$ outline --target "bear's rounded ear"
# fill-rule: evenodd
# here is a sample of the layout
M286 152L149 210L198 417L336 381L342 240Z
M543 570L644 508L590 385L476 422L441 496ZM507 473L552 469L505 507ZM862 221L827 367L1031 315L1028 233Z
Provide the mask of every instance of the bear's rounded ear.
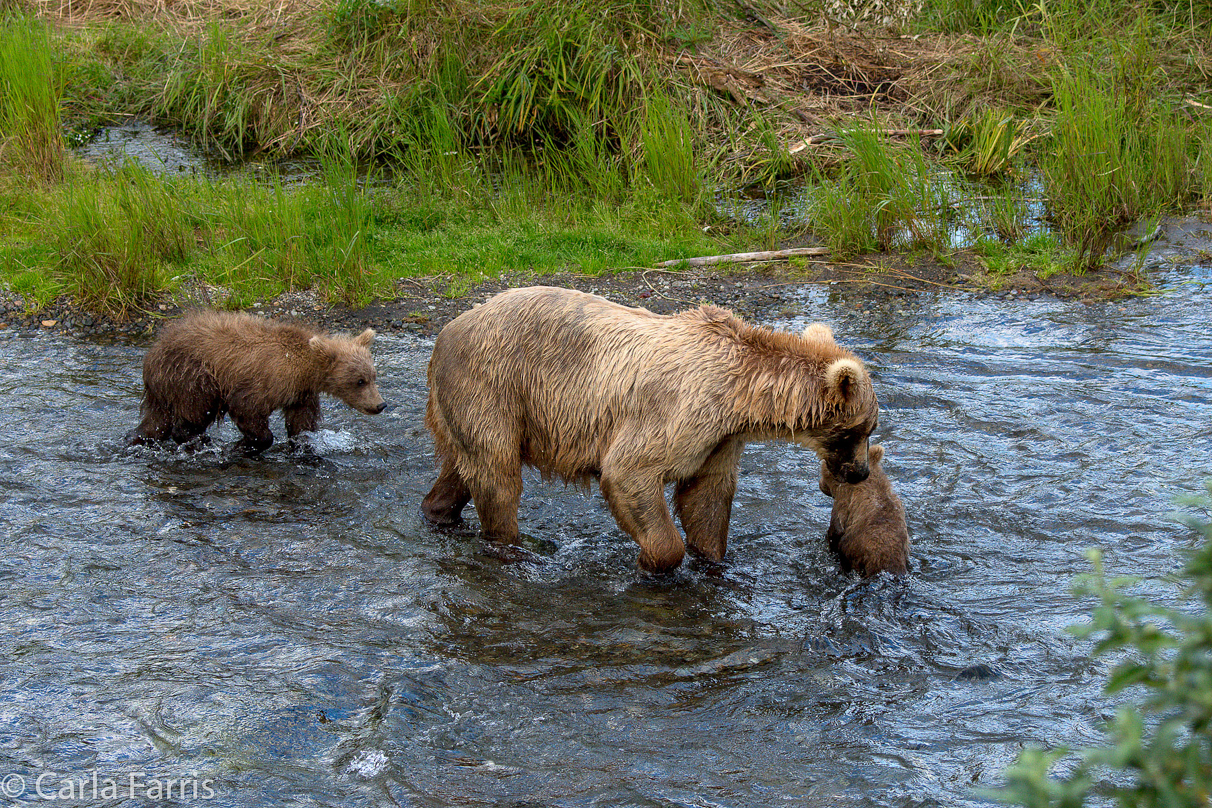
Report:
M818 342L834 342L834 335L831 328L826 323L811 323L805 328L801 335L803 340Z
M322 335L317 334L310 338L308 344L312 350L322 352L331 352L328 340Z
M866 371L857 360L849 358L840 358L830 364L826 370L825 381L827 390L832 393L837 400L846 404L851 404L856 400L860 386L866 382Z
M868 465L876 465L880 464L884 456L884 447L880 444L879 444L869 446L868 453Z
M371 328L367 328L353 340L355 343L363 347L367 347L372 343L377 333Z

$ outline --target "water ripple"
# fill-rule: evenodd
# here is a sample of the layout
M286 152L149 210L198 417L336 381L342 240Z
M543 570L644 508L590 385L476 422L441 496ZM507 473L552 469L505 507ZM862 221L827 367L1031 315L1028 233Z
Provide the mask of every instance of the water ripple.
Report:
M31 780L43 772L121 776L129 770L210 780L216 805L261 805L295 800L317 805L984 805L973 788L994 785L1023 743L1091 744L1115 706L1099 690L1106 667L1064 629L1086 618L1090 606L1069 594L1088 547L1104 547L1111 572L1140 576L1142 592L1169 604L1183 599L1172 577L1194 537L1170 517L1175 496L1196 491L1212 472L1212 333L1205 327L1210 295L1198 284L1176 283L1167 297L1126 302L998 301L930 294L853 305L851 298L814 290L788 328L823 319L868 361L878 385L887 468L907 506L913 539L911 576L859 580L842 574L822 541L831 503L817 491L817 459L782 444L754 444L743 457L727 564L688 563L672 577L653 579L635 570L636 549L618 530L598 494L526 477L520 548L503 551L467 529L435 532L416 510L435 473L423 420L428 341L385 336L376 342L381 387L398 408L371 420L325 400L325 427L304 451L277 445L258 460L234 459L222 450L237 437L229 423L214 430L215 446L196 454L121 448L120 436L137 420L141 348L36 337L1 341L0 553L0 622L0 768Z

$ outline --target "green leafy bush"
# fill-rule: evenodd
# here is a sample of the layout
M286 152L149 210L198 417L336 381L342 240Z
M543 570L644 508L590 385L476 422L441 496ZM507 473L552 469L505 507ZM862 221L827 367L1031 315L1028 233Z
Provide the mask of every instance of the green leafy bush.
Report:
M1097 638L1094 654L1126 652L1112 670L1104 689L1112 694L1132 688L1144 688L1143 702L1122 706L1108 728L1108 745L1079 751L1077 764L1062 779L1048 776L1054 763L1069 755L1069 750L1044 751L1029 748L1008 772L1004 800L1027 806L1077 807L1094 799L1132 808L1206 808L1212 800L1212 607L1212 523L1193 516L1183 520L1204 537L1204 545L1187 563L1183 576L1190 581L1191 609L1182 611L1158 606L1124 592L1135 580L1127 578L1106 579L1098 552L1091 552L1095 573L1080 577L1076 593L1099 598L1090 623L1072 630L1079 636ZM1212 505L1212 485L1209 481L1207 494L1186 504Z

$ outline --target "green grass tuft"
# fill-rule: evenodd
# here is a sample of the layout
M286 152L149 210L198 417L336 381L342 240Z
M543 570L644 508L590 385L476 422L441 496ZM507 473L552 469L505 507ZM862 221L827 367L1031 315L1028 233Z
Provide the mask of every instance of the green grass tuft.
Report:
M65 157L65 150L61 134L60 109L62 81L53 64L51 39L45 24L31 18L0 13L0 146L0 169L42 183L54 182L62 176Z

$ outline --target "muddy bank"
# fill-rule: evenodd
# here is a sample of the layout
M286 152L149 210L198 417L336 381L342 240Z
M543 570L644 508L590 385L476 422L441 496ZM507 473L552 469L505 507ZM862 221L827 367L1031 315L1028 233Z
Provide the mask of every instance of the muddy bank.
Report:
M570 273L511 275L465 288L454 275L399 280L394 298L359 308L327 305L311 292L292 292L251 307L270 316L300 318L335 329L358 329L369 326L382 331L433 335L462 311L507 288L535 284L555 285L600 294L618 302L666 314L705 303L728 307L743 318L760 321L796 315L796 286L825 285L841 294L856 294L855 306L864 306L863 300L892 298L929 290L943 290L985 297L1028 299L1051 297L1098 301L1151 293L1151 275L1161 268L1212 261L1212 223L1195 216L1164 220L1142 265L1131 252L1108 262L1101 270L1080 275L1059 272L1044 278L1028 269L1012 274L992 274L972 251L959 251L943 260L927 255L889 253L863 256L844 263L821 260L701 268L636 270L593 276ZM20 295L4 292L0 298L0 337L17 332L52 330L88 337L140 340L154 334L160 322L193 307L214 305L215 295L193 288L170 295L142 310L116 316L82 310L66 298L34 311Z

